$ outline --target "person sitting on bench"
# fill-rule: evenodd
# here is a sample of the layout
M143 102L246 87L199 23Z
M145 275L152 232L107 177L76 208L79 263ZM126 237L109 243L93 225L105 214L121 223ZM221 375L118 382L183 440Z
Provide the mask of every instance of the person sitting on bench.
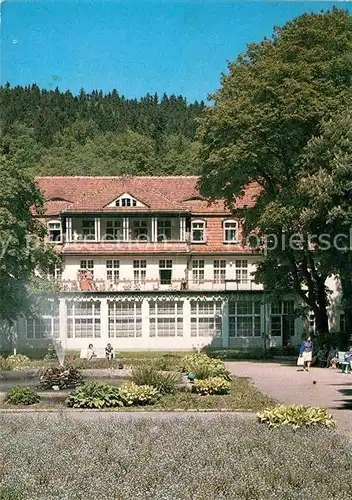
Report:
M93 344L89 344L88 349L86 354L86 358L87 360L91 360L92 358L96 357L96 355L93 348Z

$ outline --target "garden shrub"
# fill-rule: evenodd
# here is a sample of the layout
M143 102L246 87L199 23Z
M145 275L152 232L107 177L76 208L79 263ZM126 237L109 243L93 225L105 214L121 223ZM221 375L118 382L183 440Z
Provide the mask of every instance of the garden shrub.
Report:
M181 361L181 368L183 372L194 372L198 379L213 377L222 377L227 380L231 380L230 372L226 369L223 361L218 359L209 357L205 354L190 354L183 357Z
M155 369L163 371L175 371L179 368L181 357L179 354L175 354L170 353L166 354L160 355L155 358L155 360L152 360L152 364L155 368Z
M138 385L134 382L129 382L131 383L126 384L120 388L120 396L124 406L141 405L151 405L155 403L159 398L159 391L155 387L148 385Z
M52 345L48 347L46 355L44 356L44 360L47 361L58 361L57 354L54 346Z
M9 391L7 393L5 397L5 401L10 404L15 405L31 405L40 402L40 396L36 392L29 388L20 386L15 386Z
M66 398L66 401L67 406L75 408L91 408L100 409L106 407L112 407L123 406L118 387L110 384L90 382L79 387Z
M6 361L11 370L20 370L29 368L31 365L31 360L27 356L20 354L15 355L7 356Z
M72 367L53 366L45 370L43 374L40 378L40 384L41 388L45 390L50 389L54 386L58 386L59 389L74 388L82 382L82 377L80 373L76 368Z
M9 363L8 362L6 357L2 356L0 356L0 371L8 371L12 369Z
M330 428L335 427L335 422L325 409L321 408L315 408L310 406L296 405L279 405L275 407L266 409L256 414L261 423L267 423L270 427L287 426L291 426L295 428L314 426L324 426Z
M137 367L132 370L132 380L138 385L149 385L155 388L162 394L169 394L175 392L176 386L179 380L179 375L173 372L163 373L155 369L154 365L150 365L146 365Z
M228 394L230 390L231 386L230 382L221 377L213 377L206 379L196 379L192 386L192 392L202 395L211 395Z

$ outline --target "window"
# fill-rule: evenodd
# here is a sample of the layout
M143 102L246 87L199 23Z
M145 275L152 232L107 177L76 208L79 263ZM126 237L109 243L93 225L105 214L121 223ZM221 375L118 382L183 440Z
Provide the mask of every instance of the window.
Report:
M192 279L194 283L204 283L204 260L193 260L192 263Z
M119 279L119 260L107 260L106 263L106 276L107 280L112 282L114 283L118 283Z
M62 264L58 264L60 265L55 265L55 267L53 271L50 276L53 279L58 281L62 280L62 275L63 269Z
M232 243L237 242L237 231L238 225L237 221L233 220L223 221L224 237L224 242L227 243Z
M94 272L94 260L81 260L80 263L80 269L87 270L89 270L92 274L93 276Z
M92 240L96 239L95 238L95 220L91 219L92 220L83 220L82 223L82 233L83 239Z
M258 301L229 301L229 337L242 337L261 336L261 303Z
M171 240L172 238L172 224L171 220L158 220L157 223L157 232L158 236L157 237L158 241Z
M46 317L44 316L40 318L31 319L33 318L27 319L27 325L26 323L27 331L27 339L43 339L58 338L60 329L59 324L59 317Z
M196 221L192 221L191 226L191 238L192 242L205 242L205 222L203 221L198 220Z
M224 283L226 278L226 260L214 260L214 264L213 277L215 283Z
M154 301L149 303L149 319L150 337L183 337L183 301Z
M146 241L148 238L148 221L144 220L132 220L131 229L132 240L137 240Z
M107 220L106 223L106 232L105 239L110 240L120 241L123 240L123 230L122 221L120 220Z
M142 302L122 302L108 301L108 334L109 338L119 338L124 337L128 338L133 337L142 337Z
M270 332L271 336L275 337L279 337L283 336L283 340L287 341L289 337L294 335L294 300L287 300L271 304L270 327Z
M309 333L314 334L316 330L316 326L315 317L314 313L310 313L308 317L308 329Z
M117 200L116 202L116 206L119 207L133 207L137 206L137 202L135 199L125 197L127 198L122 198Z
M222 312L221 301L191 301L191 337L212 337L221 336L222 330Z
M51 221L48 223L48 227L49 237L50 242L59 243L63 242L62 241L61 232L61 221Z
M248 283L249 279L248 278L248 261L246 260L237 260L235 261L235 265L236 281L239 283Z
M146 269L147 267L146 260L133 260L134 281L137 283L145 282L146 278Z
M171 284L172 282L172 260L159 260L159 274L160 284L162 285Z
M99 301L84 302L82 301L69 301L67 304L67 338L100 338L101 334L100 305Z

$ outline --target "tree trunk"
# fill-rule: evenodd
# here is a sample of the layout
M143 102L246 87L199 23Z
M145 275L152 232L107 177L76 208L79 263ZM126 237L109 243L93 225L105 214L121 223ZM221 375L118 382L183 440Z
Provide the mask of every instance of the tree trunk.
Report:
M316 306L314 309L315 320L316 332L320 334L329 333L329 321L327 309L328 305L328 301L326 288L325 283L325 279L320 281L317 285L316 295L315 302Z
M316 332L321 334L322 333L328 333L329 331L329 323L327 310L326 306L322 306L324 307L317 307L315 311L314 310L315 320Z

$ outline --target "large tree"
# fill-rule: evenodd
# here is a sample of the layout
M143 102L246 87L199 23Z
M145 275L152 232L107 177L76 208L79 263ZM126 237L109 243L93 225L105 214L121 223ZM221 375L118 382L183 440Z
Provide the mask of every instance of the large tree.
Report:
M299 181L297 192L301 200L302 211L299 216L304 227L310 234L320 235L322 241L315 251L315 259L322 263L339 276L343 295L343 304L346 316L346 331L351 331L352 327L352 107L341 113L337 114L323 125L322 134L310 140L302 156L302 175Z
M246 53L230 64L228 74L222 75L222 87L210 97L215 104L205 111L199 127L199 138L201 142L199 160L202 171L200 187L202 193L211 198L224 198L231 207L234 198L244 192L245 186L254 181L260 185L261 191L255 207L243 210L239 214L245 221L245 235L253 231L264 239L269 234L284 235L287 243L268 250L267 255L258 270L257 277L272 290L283 293L296 292L315 313L318 331L328 330L328 318L327 314L328 294L325 284L326 279L332 272L325 262L319 262L312 254L308 235L298 216L302 211L301 200L297 195L297 182L302 173L301 156L310 139L318 134L323 121L348 105L351 95L352 61L351 57L352 41L352 19L348 12L335 8L331 11L318 14L306 14L289 22L281 28L276 27L272 38L257 44L249 44ZM292 245L288 244L289 237L296 233L302 234L302 241Z
M29 313L33 308L35 296L34 289L38 290L38 286L47 290L47 285L44 277L52 270L57 262L57 258L51 247L44 244L45 228L37 218L33 216L34 211L41 212L43 204L42 195L31 178L25 175L14 161L0 157L0 298L0 321L13 322L19 315ZM38 278L39 273L44 278Z

